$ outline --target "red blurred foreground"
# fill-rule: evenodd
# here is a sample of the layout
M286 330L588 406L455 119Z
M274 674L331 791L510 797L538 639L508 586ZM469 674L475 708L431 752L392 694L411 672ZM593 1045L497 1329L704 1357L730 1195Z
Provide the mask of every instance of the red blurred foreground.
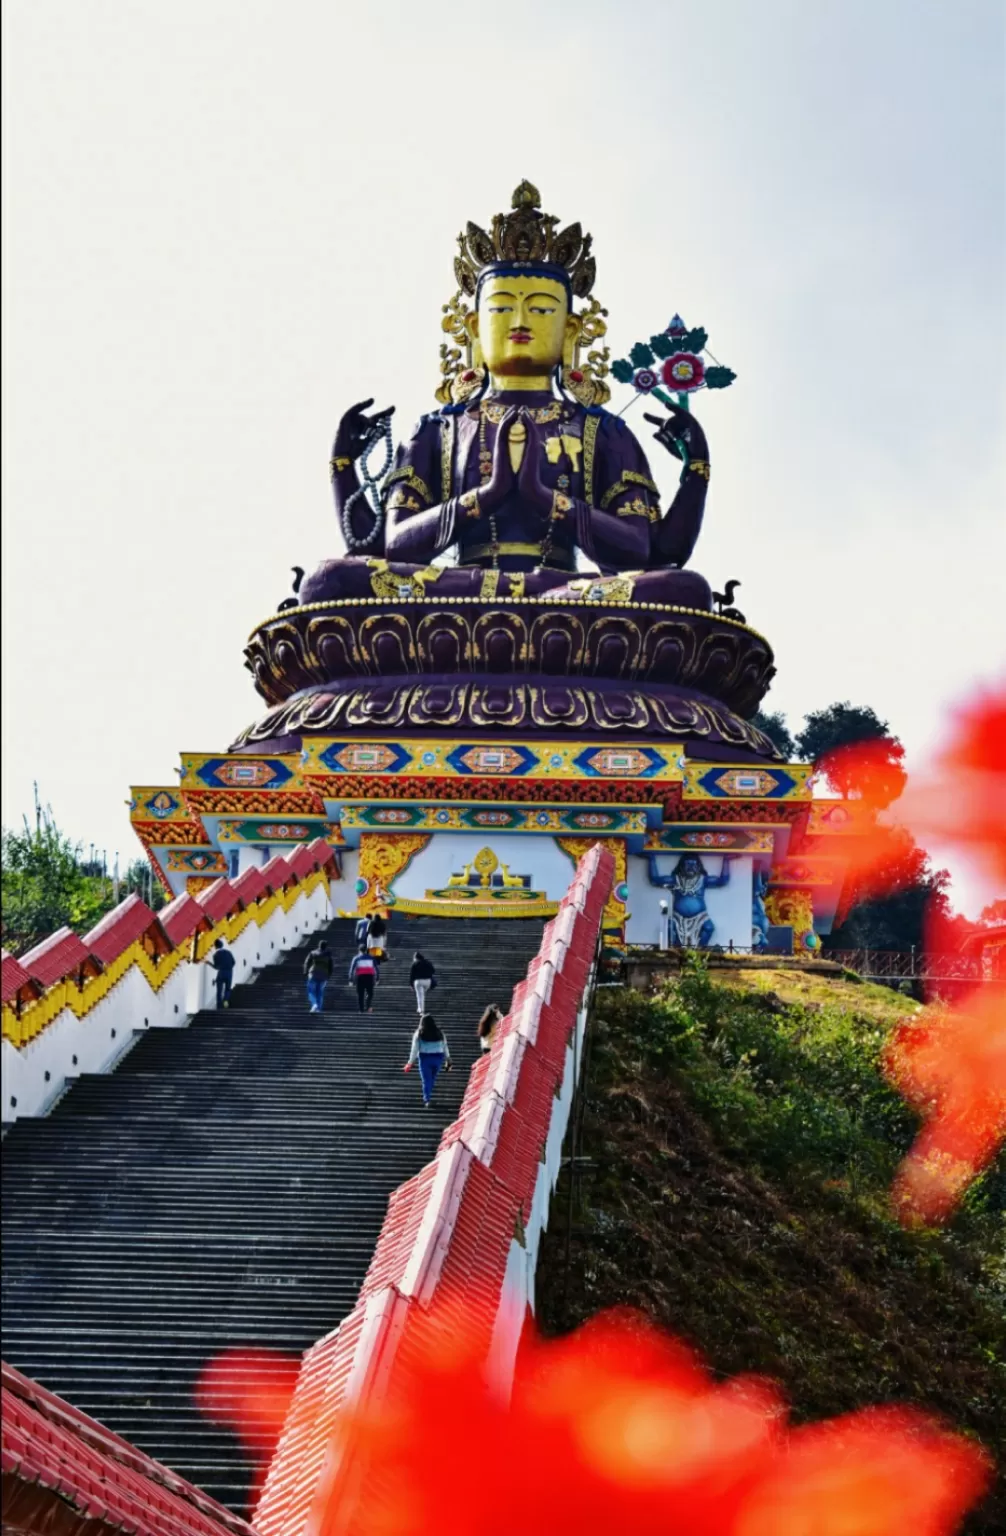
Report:
M976 1175L991 1162L1006 1137L1006 999L999 988L978 986L950 1015L931 1009L903 1024L893 1034L885 1053L885 1070L889 1079L926 1122L899 1170L893 1192L896 1208L903 1219L935 1223L947 1217Z
M832 782L854 788L856 797L848 803L857 820L857 836L849 840L847 877L839 919L857 902L891 894L911 884L926 858L916 841L937 838L993 875L1006 879L1006 689L978 699L958 715L948 745L927 774L911 778L897 805L897 823L883 813L897 791L898 764L890 765L887 741L873 741L839 749L822 759L817 770ZM1006 1138L1006 995L997 986L980 984L957 1000L950 1015L933 1010L901 1028L892 1039L884 1064L890 1081L922 1115L925 1125L899 1172L894 1191L895 1206L902 1221L937 1222L947 1217L977 1174L991 1161ZM944 904L932 899L927 915L926 948L934 952L959 949L960 933Z
M269 1349L246 1349L234 1348L221 1353L205 1367L197 1383L194 1394L197 1407L208 1420L235 1433L256 1473L248 1502L252 1509L257 1503L263 1481L277 1444L296 1385L300 1361Z
M396 1374L391 1392L345 1413L337 1424L330 1451L330 1474L307 1523L316 1536L510 1536L515 1531L567 1536L686 1536L935 1536L952 1531L986 1486L989 1463L981 1449L914 1413L876 1408L817 1425L791 1429L776 1388L755 1378L713 1382L691 1352L634 1315L608 1313L558 1343L529 1336L522 1348L510 1408L488 1388L478 1361L459 1342L468 1332L461 1321L443 1316L428 1319L407 1372ZM291 1361L250 1351L246 1385L240 1386L242 1355L235 1350L210 1367L198 1390L206 1410L223 1387L229 1423L264 1456L263 1425L278 1433L281 1380L292 1391Z
M929 772L911 775L901 796L889 759L891 744L886 738L843 747L825 755L816 765L817 774L854 792L847 805L855 819L857 835L848 842L844 909L858 901L895 892L911 881L920 855L916 844L936 839L952 846L987 874L1006 880L1006 688L977 700L958 715L947 747L935 760ZM897 811L886 811L896 798Z

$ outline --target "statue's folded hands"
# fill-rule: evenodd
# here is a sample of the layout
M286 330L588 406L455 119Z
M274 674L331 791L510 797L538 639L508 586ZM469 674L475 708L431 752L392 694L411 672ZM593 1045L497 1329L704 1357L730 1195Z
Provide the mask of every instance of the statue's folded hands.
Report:
M457 596L482 592L480 571L493 570L535 577L527 592L567 586L582 556L604 575L625 575L634 600L710 609L709 587L700 575L680 571L699 533L709 463L702 429L686 413L676 412L656 433L663 446L704 466L706 477L687 466L671 508L663 520L644 451L624 421L602 409L607 387L586 380L575 351L604 333L598 304L576 313L572 299L587 297L595 276L589 241L575 224L557 234L558 222L540 212L536 190L524 182L513 196L514 213L494 219L491 236L469 224L456 271L474 307L464 310L461 297L448 307L451 332L467 338L472 366L456 382L456 402L422 420L411 438L401 445L382 488L379 513L357 495L347 520L345 508L359 486L350 458L359 454L385 413L367 417L368 400L345 413L333 453L333 478L337 509L353 555L385 556L405 582L453 548L458 577L440 588ZM385 594L386 577L370 577L365 561L331 559L304 580L303 602Z

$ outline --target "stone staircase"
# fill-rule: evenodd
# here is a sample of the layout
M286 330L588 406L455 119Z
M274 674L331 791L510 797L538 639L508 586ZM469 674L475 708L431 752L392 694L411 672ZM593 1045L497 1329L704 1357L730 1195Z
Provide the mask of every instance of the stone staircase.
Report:
M443 1129L457 1111L476 1048L475 1022L489 1001L506 1007L541 939L541 921L397 919L391 923L391 947L372 1015L361 1017L345 976L353 950L351 921L337 920L326 934L337 965L322 1017L307 1013L300 949L235 992L230 1010L202 1012L187 1029L149 1031L111 1075L82 1077L45 1120L17 1122L5 1140L3 1163L3 1358L231 1507L244 1513L251 1471L235 1438L201 1418L192 1402L192 1387L205 1363L230 1346L270 1347L298 1355L350 1311L369 1262L391 1191L433 1157ZM438 1081L433 1110L423 1110L417 1073L402 1074L417 1013L406 975L416 948L435 960L440 982L428 1003L448 1036L456 1068Z

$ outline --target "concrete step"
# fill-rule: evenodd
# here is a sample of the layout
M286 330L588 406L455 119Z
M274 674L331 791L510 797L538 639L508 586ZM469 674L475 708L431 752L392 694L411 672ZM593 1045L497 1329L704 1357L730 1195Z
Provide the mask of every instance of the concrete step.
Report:
M444 1127L456 1113L477 1048L475 1021L489 1001L506 1007L541 939L541 921L395 919L373 1014L361 1016L344 976L353 950L351 920L338 920L326 933L336 964L322 1016L307 1012L303 980L304 946L235 991L231 1009L201 1013L186 1028L145 1032L113 1073L79 1078L46 1120L16 1122L3 1144L3 1357L236 1510L245 1514L250 1470L235 1439L200 1418L192 1401L195 1382L208 1361L233 1346L268 1347L297 1355L338 1324L355 1303L392 1191L434 1156ZM423 1109L417 1077L402 1075L417 1017L407 971L416 948L435 960L440 983L428 1002L449 1039L456 1070L440 1077L432 1110Z

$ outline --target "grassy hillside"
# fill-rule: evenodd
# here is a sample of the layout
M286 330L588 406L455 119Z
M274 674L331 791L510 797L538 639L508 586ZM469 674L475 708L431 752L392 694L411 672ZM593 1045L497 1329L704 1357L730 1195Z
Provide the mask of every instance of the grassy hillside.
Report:
M568 1175L564 1173L539 1268L539 1318L546 1333L564 1332L604 1306L633 1304L694 1344L717 1373L767 1373L784 1383L796 1419L818 1419L881 1400L914 1403L979 1437L1002 1462L1006 1448L1006 1258L1003 1239L1006 1165L984 1175L947 1231L906 1233L890 1220L886 1195L894 1169L916 1131L914 1117L883 1082L877 1061L892 1024L919 1006L883 988L786 972L743 971L718 984L699 966L651 998L625 989L601 990L592 1021L571 1228L567 1232ZM1001 1487L967 1528L974 1533L1006 1530L1006 1496Z

